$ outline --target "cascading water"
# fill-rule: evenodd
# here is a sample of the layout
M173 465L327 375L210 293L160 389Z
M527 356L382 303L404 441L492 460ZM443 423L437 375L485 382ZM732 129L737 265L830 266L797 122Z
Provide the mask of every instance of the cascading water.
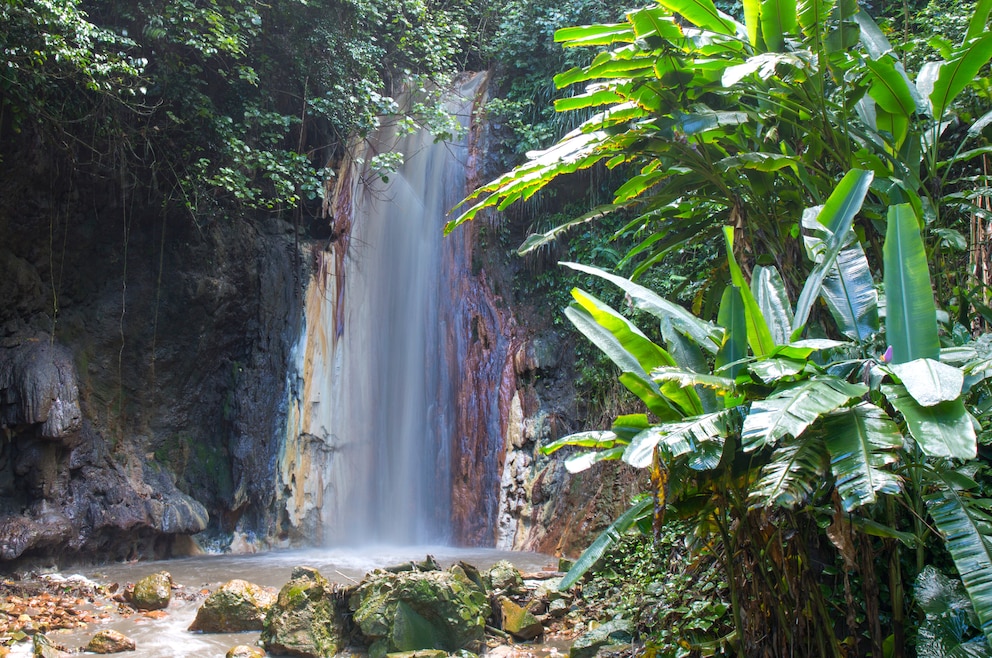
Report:
M391 543L444 543L451 539L452 446L458 426L459 349L451 349L464 341L452 335L460 321L452 320L459 284L448 279L458 258L441 237L447 211L466 194L468 143L435 142L425 130L402 135L396 124L386 124L365 140L338 182L334 212L335 238L329 251L320 252L305 303L306 327L295 349L295 374L289 383L290 404L287 441L279 465L286 496L286 522L300 532L332 544ZM447 108L468 128L474 101L484 75L464 77ZM374 155L389 152L403 153L406 163L384 180L368 168Z

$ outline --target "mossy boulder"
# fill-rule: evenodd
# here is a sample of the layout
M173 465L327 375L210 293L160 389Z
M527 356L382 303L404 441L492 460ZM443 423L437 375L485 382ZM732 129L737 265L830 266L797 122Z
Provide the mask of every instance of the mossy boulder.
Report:
M544 630L542 623L528 609L523 607L506 597L501 597L499 602L502 622L502 630L520 640L531 640L543 634Z
M238 645L233 647L225 654L225 658L265 658L265 652L257 647L245 645Z
M504 593L518 593L522 591L524 585L522 576L518 569L509 561L504 560L495 563L486 573L486 580L491 586L492 590Z
M634 627L630 621L623 619L615 619L602 624L579 637L573 644L569 651L569 658L592 658L604 647L615 645L629 645L633 639Z
M172 577L168 572L163 571L143 578L136 583L130 597L131 603L140 610L158 610L166 608L169 604L171 599Z
M270 653L308 658L321 658L339 653L347 644L347 623L343 614L344 610L343 598L335 587L315 569L308 567L297 567L292 572L291 579L280 591L275 603L270 607L266 616L260 642Z
M262 629L267 612L277 600L276 592L237 578L224 584L210 595L198 610L196 617L188 630L210 633L253 631Z
M350 606L354 613L353 619L368 643L370 658L380 658L388 653L434 649L452 652L464 649L474 650L481 647L485 636L485 624L491 610L486 593L466 573L461 567L456 565L445 571L388 573L380 571L370 574L351 597Z

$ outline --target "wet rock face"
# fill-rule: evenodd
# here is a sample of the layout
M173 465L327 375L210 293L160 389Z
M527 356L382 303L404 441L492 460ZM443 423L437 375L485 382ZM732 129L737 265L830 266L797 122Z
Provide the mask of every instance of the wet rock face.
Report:
M179 537L209 529L217 533L265 534L277 526L278 508L274 464L284 425L282 399L289 348L297 335L299 273L308 263L297 255L292 225L278 219L194 220L182 213L164 217L158 203L143 208L141 199L123 199L112 183L72 184L54 193L50 181L65 178L41 161L7 176L12 194L0 197L0 559L106 560L170 556Z
M43 438L59 439L81 428L82 422L76 372L70 351L63 346L42 340L26 341L14 347L0 348L0 426L11 428L21 426L36 426L36 433Z

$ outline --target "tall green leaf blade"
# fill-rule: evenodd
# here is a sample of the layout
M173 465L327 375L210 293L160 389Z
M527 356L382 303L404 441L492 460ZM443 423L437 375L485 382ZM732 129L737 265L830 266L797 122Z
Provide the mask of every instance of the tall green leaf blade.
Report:
M795 33L797 24L797 5L796 0L761 0L760 7L760 19L762 35L767 49L771 51L784 51L786 37Z
M933 109L933 115L935 119L940 120L953 101L962 90L975 79L981 69L992 57L992 32L970 42L953 58L941 64L932 91L929 96Z
M763 317L766 321L773 340L776 345L784 345L788 343L793 330L792 324L793 310L784 283L777 268L758 265L753 271L751 284L752 292Z
M971 18L969 24L963 43L967 43L973 39L979 37L987 31L990 12L992 12L992 0L978 0Z
M761 4L760 0L743 0L743 13L748 40L754 50L761 51L760 44L762 43L760 31L761 27L760 22L761 8Z
M711 0L658 0L658 3L673 12L680 14L687 20L698 27L722 34L733 35L737 32L737 24L733 19L717 9Z
M810 425L822 416L835 410L867 392L868 387L858 384L852 384L833 376L816 376L793 385L780 387L767 399L753 402L742 431L742 449L748 452L770 445L774 445L784 436L800 437Z
M649 370L663 366L676 366L674 360L662 349L645 336L633 323L593 296L575 287L571 293L578 304L595 324L594 331L587 332L588 322L576 326L591 340L624 372L633 372L647 379ZM571 305L566 311L576 309L575 305Z
M797 4L797 19L803 34L808 37L812 37L818 32L823 32L827 21L832 13L835 4L834 0L800 0Z
M833 269L829 270L823 280L821 291L823 297L842 334L858 342L865 342L880 330L877 304L878 296L868 261L860 244L856 243L838 253Z
M874 176L872 172L852 168L841 180L819 212L818 221L829 229L832 235L827 242L823 258L814 268L807 279L796 305L796 313L792 327L797 328L805 325L814 301L820 293L823 280L832 267L839 253L845 245L855 217L860 210Z
M869 88L869 94L879 106L888 112L905 117L913 116L923 101L919 98L915 86L910 81L901 63L889 56L885 56L878 59L870 59L866 62L872 82Z
M883 246L883 256L886 310L886 339L893 349L893 363L901 363L921 358L939 359L939 345L935 308L927 259L916 215L909 204L901 204L889 208L885 242Z
M976 514L962 494L945 485L938 491L925 497L928 512L943 537L977 615L981 628L988 642L992 644L992 550L989 529L981 514Z
M542 454L546 455L551 454L564 447L580 447L604 449L616 446L617 436L613 431L604 431L594 430L575 433L558 439L548 444L541 446L540 450Z
M831 457L831 467L844 510L849 512L864 505L874 503L878 493L895 494L900 490L900 477L883 468L899 460L896 451L902 446L902 436L896 424L879 408L868 403L862 403L854 407L832 414L825 418L822 427L824 440Z
M919 404L902 385L883 384L880 388L890 404L903 415L910 433L925 455L932 457L946 457L962 459L973 459L977 453L977 441L972 420L960 399L925 407Z
M564 47L587 46L607 46L619 42L630 43L634 41L634 33L632 27L629 23L620 23L618 24L600 24L569 27L565 27L557 30L554 35L554 41L561 42Z
M826 452L822 441L818 435L800 440L794 440L777 448L773 453L770 461L762 467L761 473L750 494L749 501L753 507L775 505L790 509L794 508L809 498L814 490L819 486L826 468Z
M674 420L682 417L685 413L678 411L667 396L665 391L661 390L654 382L645 378L640 374L628 371L620 374L618 380L631 392L644 402L650 411L662 420Z
M753 353L760 358L767 356L776 346L760 308L736 260L733 250L733 227L725 226L724 233L728 255L727 257L733 283L740 291L744 307L748 342Z
M716 355L714 367L714 371L732 379L736 377L738 372L744 367L741 361L747 357L747 328L743 301L739 289L731 284L724 289L718 314L718 322L726 330L723 342Z
M654 500L650 497L646 497L636 503L619 517L605 530L593 542L580 556L560 583L558 587L559 591L566 591L576 584L583 575L588 572L603 555L620 540L622 534L628 530L653 507Z
M561 264L571 269L593 275L608 281L619 287L629 295L635 307L658 318L670 321L674 329L690 338L700 347L713 354L722 342L723 330L718 326L699 318L680 306L663 298L653 291L623 277L615 275L594 267L572 262L562 262Z

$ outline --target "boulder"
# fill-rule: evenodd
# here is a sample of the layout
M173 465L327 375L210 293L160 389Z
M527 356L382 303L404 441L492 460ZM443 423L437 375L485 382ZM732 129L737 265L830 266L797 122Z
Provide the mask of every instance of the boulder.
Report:
M633 639L634 626L630 621L623 619L615 619L602 624L581 636L575 641L569 651L569 658L593 658L603 647L621 644L630 644Z
M544 628L541 622L528 610L506 597L499 597L502 625L502 630L520 640L531 640L543 634Z
M486 593L466 573L459 565L443 571L389 573L381 571L370 574L353 595L349 604L354 613L354 621L370 644L369 651L370 658L382 658L386 653L436 649L450 652L481 647L485 634L485 624L491 610Z
M130 601L138 610L158 610L166 608L169 604L171 597L172 578L168 572L163 571L143 578L136 583L133 591L130 595Z
M275 602L277 597L275 592L243 580L235 579L224 584L210 595L199 608L195 619L188 630L210 633L237 632L262 630L267 612Z
M315 569L308 567L297 567L292 571L291 580L280 590L276 602L268 609L260 641L267 651L273 654L299 656L305 658L319 658L336 654L346 646L346 622L338 603L344 599L335 587Z
M99 654L107 654L118 653L128 651L135 651L136 645L134 640L117 631L110 629L103 629L96 633L84 649L88 652Z
M41 633L37 633L32 638L32 655L36 658L65 658L70 655L63 647L54 643L45 635Z
M265 653L261 648L245 645L238 645L233 647L225 654L225 658L265 658Z
M496 563L489 569L486 575L486 579L490 583L493 590L505 593L522 591L523 587L523 579L518 569L509 561L504 560Z

